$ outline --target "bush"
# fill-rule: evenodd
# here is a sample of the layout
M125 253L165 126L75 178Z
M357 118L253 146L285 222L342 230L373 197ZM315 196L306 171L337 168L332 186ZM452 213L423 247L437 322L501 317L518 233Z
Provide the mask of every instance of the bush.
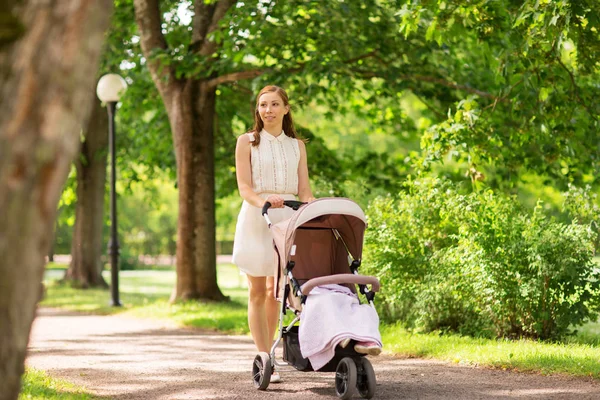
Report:
M574 224L566 225L547 219L539 206L529 214L522 209L516 199L489 192L460 195L449 182L431 179L407 183L407 191L396 198L389 197L376 199L368 209L369 229L366 237L365 268L381 278L382 284L380 311L384 319L402 322L406 327L423 331L446 330L477 336L530 337L546 339L562 337L569 333L569 327L593 319L597 310L598 273L592 261L594 233L589 227Z
M580 188L570 185L568 192L564 193L565 200L563 206L563 210L576 222L583 225L589 225L591 229L595 232L596 238L594 245L596 255L600 246L600 208L598 195L592 192L589 185L584 188Z

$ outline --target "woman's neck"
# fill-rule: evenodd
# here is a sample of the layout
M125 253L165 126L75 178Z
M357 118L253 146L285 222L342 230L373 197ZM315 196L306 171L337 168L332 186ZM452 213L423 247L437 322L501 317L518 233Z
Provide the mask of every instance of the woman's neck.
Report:
M263 129L272 136L275 137L277 137L283 133L282 125L277 125L279 126L264 126Z

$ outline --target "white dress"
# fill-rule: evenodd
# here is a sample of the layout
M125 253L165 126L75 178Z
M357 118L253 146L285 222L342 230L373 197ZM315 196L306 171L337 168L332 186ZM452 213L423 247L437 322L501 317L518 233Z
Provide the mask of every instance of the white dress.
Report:
M298 168L300 157L299 140L286 136L283 132L276 138L264 130L260 134L261 139L259 146L251 146L252 185L253 189L261 198L265 199L271 194L278 194L286 200L295 200L298 193ZM233 262L243 272L251 276L273 276L275 271L275 256L272 236L265 220L261 215L261 209L243 201L236 226L233 249ZM289 208L269 208L269 219L274 223L290 218L294 211ZM251 142L255 139L252 134L248 134Z

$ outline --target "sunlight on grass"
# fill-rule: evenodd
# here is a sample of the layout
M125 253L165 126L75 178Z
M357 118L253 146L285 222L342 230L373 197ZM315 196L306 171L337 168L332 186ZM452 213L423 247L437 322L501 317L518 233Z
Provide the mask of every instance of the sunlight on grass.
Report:
M22 378L22 389L18 399L21 400L52 400L56 399L65 400L88 400L101 399L101 397L97 397L90 394L86 393L84 388L79 387L63 380L51 378L45 372L29 368L27 368L25 373Z
M239 274L238 269L231 264L218 264L218 282L222 291L232 301L225 303L189 301L170 304L169 299L175 283L175 270L147 270L121 271L119 275L119 294L123 307L112 307L110 291L98 289L79 290L58 282L65 272L56 269L46 271L45 282L47 286L47 294L41 305L97 314L124 314L139 317L159 319L168 319L181 325L223 331L233 333L247 333L247 291L245 277ZM110 282L110 270L103 273L106 282Z
M386 351L409 357L434 358L467 365L486 365L498 368L522 371L538 371L543 374L556 373L566 373L581 376L589 376L600 379L600 349L584 344L572 343L568 344L554 343L544 343L528 340L520 340L516 341L480 339L450 335L428 334L413 334L397 326L383 326L382 331L382 337Z

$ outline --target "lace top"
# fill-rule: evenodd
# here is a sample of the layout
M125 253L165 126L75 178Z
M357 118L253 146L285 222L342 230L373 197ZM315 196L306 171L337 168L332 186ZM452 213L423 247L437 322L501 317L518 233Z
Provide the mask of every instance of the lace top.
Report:
M298 168L300 157L299 145L297 140L285 135L283 131L277 138L273 136L263 129L260 133L261 138L259 146L251 146L252 183L254 191L259 194L264 193L291 194L297 195L298 191ZM250 132L249 137L251 142L254 142L254 136Z

